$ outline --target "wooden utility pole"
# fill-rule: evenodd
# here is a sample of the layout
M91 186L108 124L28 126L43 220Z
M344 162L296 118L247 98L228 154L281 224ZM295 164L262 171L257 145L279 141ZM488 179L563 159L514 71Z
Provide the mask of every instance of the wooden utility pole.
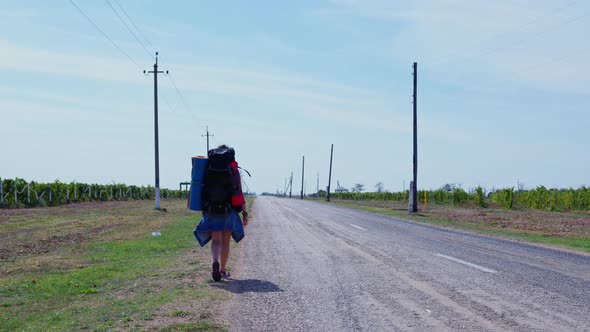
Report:
M332 167L333 151L333 145L332 143L331 148L330 163L329 176L329 180L327 190L327 196L326 201L330 201L331 180Z
M319 199L319 171L317 174L317 179L316 192Z
M160 190L159 167L159 152L158 129L158 95L157 74L160 73L164 74L168 74L168 71L158 71L158 52L156 52L156 57L153 71L148 71L147 73L144 69L144 74L154 74L154 126L155 148L155 209L160 210Z
M303 155L302 164L302 177L301 194L301 199L305 198L304 197L304 168L305 162L305 158Z
M414 62L413 67L413 191L411 190L412 199L412 203L410 208L410 212L417 212L418 201L417 190L418 192L417 179L417 116L417 62Z
M287 192L289 189L289 177L286 177L285 180L285 184L283 193L283 197L286 197L287 196Z
M292 191L293 175L293 171L291 174L289 188L289 198L292 198Z
M211 137L215 135L209 133L208 126L206 126L206 135L200 135L203 137L207 136L207 154L208 156L208 152L210 148L209 147L209 139L210 135Z

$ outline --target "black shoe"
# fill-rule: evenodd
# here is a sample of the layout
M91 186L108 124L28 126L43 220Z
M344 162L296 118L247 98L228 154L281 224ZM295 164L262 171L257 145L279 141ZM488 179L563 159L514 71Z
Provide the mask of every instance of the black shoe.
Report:
M216 259L213 263L212 268L212 277L214 281L220 281L222 276L221 277L220 269L220 265L218 261Z
M231 275L229 271L222 271L220 272L222 277L225 278L231 278Z

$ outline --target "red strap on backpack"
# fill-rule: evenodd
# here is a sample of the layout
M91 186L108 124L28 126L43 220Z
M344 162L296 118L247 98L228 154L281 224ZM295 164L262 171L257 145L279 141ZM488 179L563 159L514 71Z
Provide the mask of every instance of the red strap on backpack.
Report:
M245 199L242 191L240 174L238 168L238 163L235 161L230 162L230 166L232 170L232 191L231 202L232 206L240 206L245 204Z

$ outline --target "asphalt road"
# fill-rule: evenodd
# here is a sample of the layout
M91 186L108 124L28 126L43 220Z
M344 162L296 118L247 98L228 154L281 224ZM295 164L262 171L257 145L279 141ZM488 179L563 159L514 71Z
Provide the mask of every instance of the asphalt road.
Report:
M590 256L543 248L516 242L452 231L314 202L266 197L259 197L254 202L255 217L247 228L246 238L233 251L237 264L233 271L233 280L227 280L217 286L236 294L226 312L232 331L561 331L590 331Z

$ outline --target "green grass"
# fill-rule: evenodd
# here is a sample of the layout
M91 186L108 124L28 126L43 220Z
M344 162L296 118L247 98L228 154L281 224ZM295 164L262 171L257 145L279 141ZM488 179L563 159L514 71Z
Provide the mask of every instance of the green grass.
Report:
M152 229L144 229L140 236L118 241L98 240L78 246L68 254L66 249L58 252L79 264L75 267L62 267L59 261L53 261L50 268L16 271L0 278L0 331L83 330L93 330L97 331L139 329L160 316L188 319L188 313L174 308L192 304L196 307L208 301L225 298L219 291L208 286L205 280L196 276L194 271L203 266L191 252L196 246L192 231L196 221L194 217L181 217L161 227L162 236L154 237L150 235ZM208 321L189 322L175 322L181 330L190 331L219 330L223 328Z
M533 243L537 243L580 251L586 252L590 252L590 238L586 237L566 236L560 237L536 233L532 231L520 230L515 229L513 230L496 227L494 223L474 223L462 220L444 219L424 215L420 213L413 215L405 211L395 210L388 208L376 207L358 204L354 202L346 201L337 201L332 203L340 206L372 213L394 217L404 220L413 221L472 232L495 236L506 237L512 239L521 240Z
M190 312L179 310L175 311L172 314L173 317L182 317L190 315Z
M197 323L177 323L167 327L161 330L163 332L179 332L177 331L186 332L190 332L213 331L226 331L226 328L220 325L209 322L201 322Z

